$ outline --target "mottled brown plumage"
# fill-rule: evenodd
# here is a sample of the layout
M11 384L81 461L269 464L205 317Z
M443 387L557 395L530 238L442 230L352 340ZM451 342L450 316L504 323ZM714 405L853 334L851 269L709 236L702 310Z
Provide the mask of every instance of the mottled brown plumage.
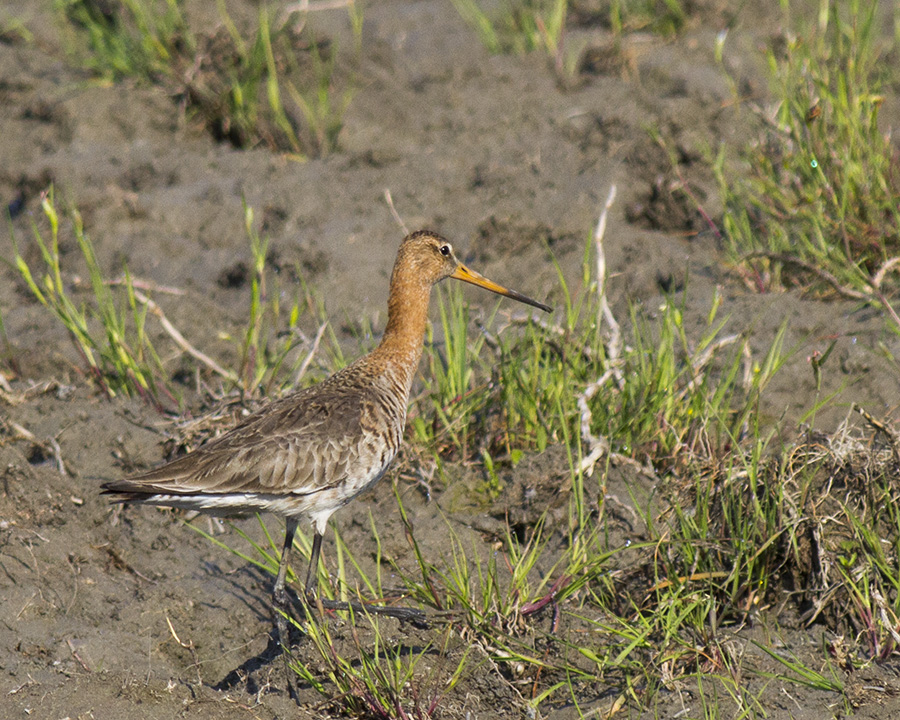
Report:
M314 524L314 539L306 585L307 598L315 599L318 557L327 522L332 513L379 480L398 451L404 430L409 393L422 351L431 287L448 276L469 282L548 311L549 307L496 284L471 271L457 260L449 243L434 232L422 231L406 236L400 247L391 278L387 325L379 347L320 384L272 402L223 435L183 457L149 472L104 484L104 491L119 501L188 508L222 515L266 510L286 517L286 538L274 590L276 607L286 609L284 580L298 519L306 517ZM282 613L276 613L280 642L287 637Z

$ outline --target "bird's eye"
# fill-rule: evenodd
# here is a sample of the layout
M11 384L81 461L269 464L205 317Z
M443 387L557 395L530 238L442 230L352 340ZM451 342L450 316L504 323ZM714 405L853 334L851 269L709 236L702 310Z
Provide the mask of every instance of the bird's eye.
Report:
M443 244L445 245L440 246L440 251L442 255L446 256L450 256L451 252L451 247L447 244Z

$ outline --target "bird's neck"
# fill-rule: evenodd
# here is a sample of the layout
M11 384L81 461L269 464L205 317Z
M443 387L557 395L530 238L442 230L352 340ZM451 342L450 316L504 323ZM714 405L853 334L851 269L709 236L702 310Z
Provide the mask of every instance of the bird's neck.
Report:
M392 367L394 371L399 373L408 393L422 353L426 328L431 286L414 280L405 283L394 277L392 281L388 304L388 321L380 344L372 354L383 365Z

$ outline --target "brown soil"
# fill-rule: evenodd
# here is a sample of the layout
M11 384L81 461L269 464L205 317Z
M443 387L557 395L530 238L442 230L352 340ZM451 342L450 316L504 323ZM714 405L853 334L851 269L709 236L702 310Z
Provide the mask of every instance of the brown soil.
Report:
M186 293L156 298L194 345L231 364L234 351L221 332L237 332L246 313L248 246L242 225L242 196L263 221L275 255L321 293L335 326L383 328L388 276L401 235L382 198L387 188L409 228L437 228L481 273L555 305L563 300L549 249L574 288L580 283L583 245L612 183L619 189L605 237L614 311L625 319L629 301L653 311L666 289L686 287L688 330L700 332L716 287L721 288L728 332L749 332L754 352L761 357L784 321L792 356L765 395L765 412L790 435L817 395L808 357L837 341L819 395L838 394L815 418L818 429L833 430L856 401L881 418L895 412L900 382L894 363L900 344L878 311L857 304L809 299L793 294L757 295L730 273L715 234L696 207L716 219L721 208L704 156L746 136L747 127L713 58L716 33L729 26L727 63L745 95L765 100L760 46L780 29L777 12L758 12L751 2L692 3L692 20L677 40L631 35L615 53L608 30L588 24L573 31L570 42L592 48L577 82L560 82L544 55L491 56L446 0L387 0L366 6L360 84L347 113L338 152L302 163L264 149L240 150L213 140L158 88L99 84L67 64L47 2L30 0L0 8L0 28L16 17L35 35L28 43L12 31L0 38L0 201L22 205L11 230L26 258L37 258L29 225L41 215L39 194L52 180L61 199L79 207L105 272L115 277L126 262L133 276ZM87 380L63 329L31 298L10 266L1 266L0 308L11 347L6 369L17 394L46 379L57 383L15 404L0 402L0 716L50 718L227 718L324 717L331 710L309 689L300 710L284 693L281 664L264 658L271 628L271 577L184 527L174 514L145 508L114 509L97 493L101 482L162 461L167 420L136 400L103 400ZM450 468L455 484L426 493L408 478L397 478L424 554L446 554L447 527L488 547L507 525L528 528L545 508L565 499L566 454L558 448L526 460L488 511L466 493L474 469ZM888 717L899 711L898 684L888 664L845 677L851 700L755 675L741 681L770 717L819 718L855 711L859 717ZM519 717L532 685L486 661L441 703L444 717ZM335 517L337 526L358 556L371 563L369 518L375 516L385 554L414 566L388 480ZM758 667L778 671L750 641L773 641L813 666L821 663L822 630L799 630L790 603L775 604L727 642L737 656L745 653ZM622 467L609 470L608 492L622 503L610 544L640 538L644 531L627 498L653 497L656 480ZM647 717L701 715L696 683L667 683ZM578 698L582 713L608 708L615 698L601 682ZM667 155L647 134L655 127L675 151L692 198L679 189ZM316 18L326 33L349 43L345 14L339 9ZM546 718L578 718L570 697L543 706ZM396 625L391 638L418 647L436 638ZM436 665L451 669L467 643L455 636ZM352 648L353 632L336 622L335 637ZM227 527L222 541L244 550L247 544ZM726 688L717 687L721 707L738 712ZM200 409L205 398L186 387L188 405ZM474 290L465 292L472 304L494 302ZM237 524L260 540L255 519ZM32 433L39 443L20 439L16 425ZM346 334L347 352L359 353L358 342ZM239 17L254 11L234 0ZM58 443L61 472L49 440ZM578 632L574 618L562 632ZM0 257L13 257L8 240ZM334 558L333 536L324 551Z

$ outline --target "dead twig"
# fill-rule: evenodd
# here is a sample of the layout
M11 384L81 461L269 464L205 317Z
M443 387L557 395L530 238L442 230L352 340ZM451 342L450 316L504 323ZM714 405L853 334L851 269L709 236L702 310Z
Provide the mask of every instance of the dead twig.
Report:
M681 393L681 397L685 397L693 392L702 379L700 375L701 371L707 366L719 350L738 341L742 336L738 334L734 334L720 339L706 347L701 353L693 358L691 364L691 370L694 378L684 389Z
M0 419L0 428L6 428L9 433L14 439L23 440L30 443L41 451L46 457L52 457L59 473L64 476L71 476L72 472L63 459L61 449L58 441L54 438L50 438L46 440L41 440L26 428L13 421Z
M198 684L202 684L202 678L200 672L200 664L197 657L195 647L192 640L185 642L181 640L176 632L169 616L166 613L165 617L170 633L173 638L179 645L190 653L197 675Z
M880 288L886 274L900 264L900 256L896 256L888 259L874 274L871 279L871 284L876 288Z
M900 264L900 257L891 258L884 263L873 276L863 278L871 288L870 292L859 291L842 284L836 277L826 270L798 257L787 254L761 250L742 255L742 261L756 257L764 257L783 264L794 265L803 269L815 275L828 284L841 296L850 299L875 303L883 307L897 327L900 328L900 317L882 291L880 286L886 274L896 266Z
M882 306L886 310L897 327L900 328L900 317L883 293L879 288L874 288L873 292Z
M884 435L890 444L893 455L895 461L900 465L900 432L888 425L879 421L859 405L854 404L853 409L858 413L878 432Z
M402 218L399 214L394 205L390 189L384 189L384 199L389 208L394 219L405 235L409 235L409 231Z
M8 691L6 695L14 695L18 693L29 686L38 684L29 674L27 680L14 688Z
M587 402L613 377L613 370L609 369L597 380L586 387L585 391L578 396L577 403L580 413L580 431L583 445L588 451L581 461L579 471L589 476L592 474L594 465L611 449L608 439L603 436L595 436L591 434L590 428L592 417L592 413Z
M59 397L64 398L69 395L74 391L74 387L65 385L56 380L49 380L34 384L20 392L15 392L5 379L0 374L0 400L11 406L15 406L23 403L34 397L55 391Z
M151 299L135 288L134 293L135 299L147 307L149 311L157 317L163 327L181 349L185 352L220 376L233 383L239 384L240 380L236 374L223 368L208 356L192 346L168 319L160 307Z
M302 0L285 6L282 11L286 16L295 12L304 13L337 9L354 6L354 0Z
M607 369L602 376L587 386L577 399L580 416L580 434L587 453L582 459L579 467L579 471L590 476L596 463L611 450L608 439L603 436L594 436L590 430L592 415L588 402L610 379L614 379L620 390L624 387L624 379L620 365L622 349L621 329L608 304L606 289L607 272L603 242L609 210L616 197L616 185L612 185L600 215L594 237L596 261L598 306L598 326L605 322L610 331L606 345Z
M124 277L120 277L106 282L107 285L114 286L129 285L134 288L142 291L166 294L178 296L182 296L186 295L186 291L180 288L169 286L160 285L153 282L134 277L127 279Z
M746 254L741 257L742 262L748 260L759 257L763 257L783 264L797 266L815 275L828 284L840 295L849 299L870 301L873 299L871 295L843 285L834 275L810 262L789 254L762 250L758 250Z
M294 379L294 387L298 386L318 350L321 340L328 325L327 321L321 324L317 332L312 345L306 357L298 370Z
M66 640L67 644L69 647L72 655L86 672L92 673L91 669L78 653L73 644L70 638Z

